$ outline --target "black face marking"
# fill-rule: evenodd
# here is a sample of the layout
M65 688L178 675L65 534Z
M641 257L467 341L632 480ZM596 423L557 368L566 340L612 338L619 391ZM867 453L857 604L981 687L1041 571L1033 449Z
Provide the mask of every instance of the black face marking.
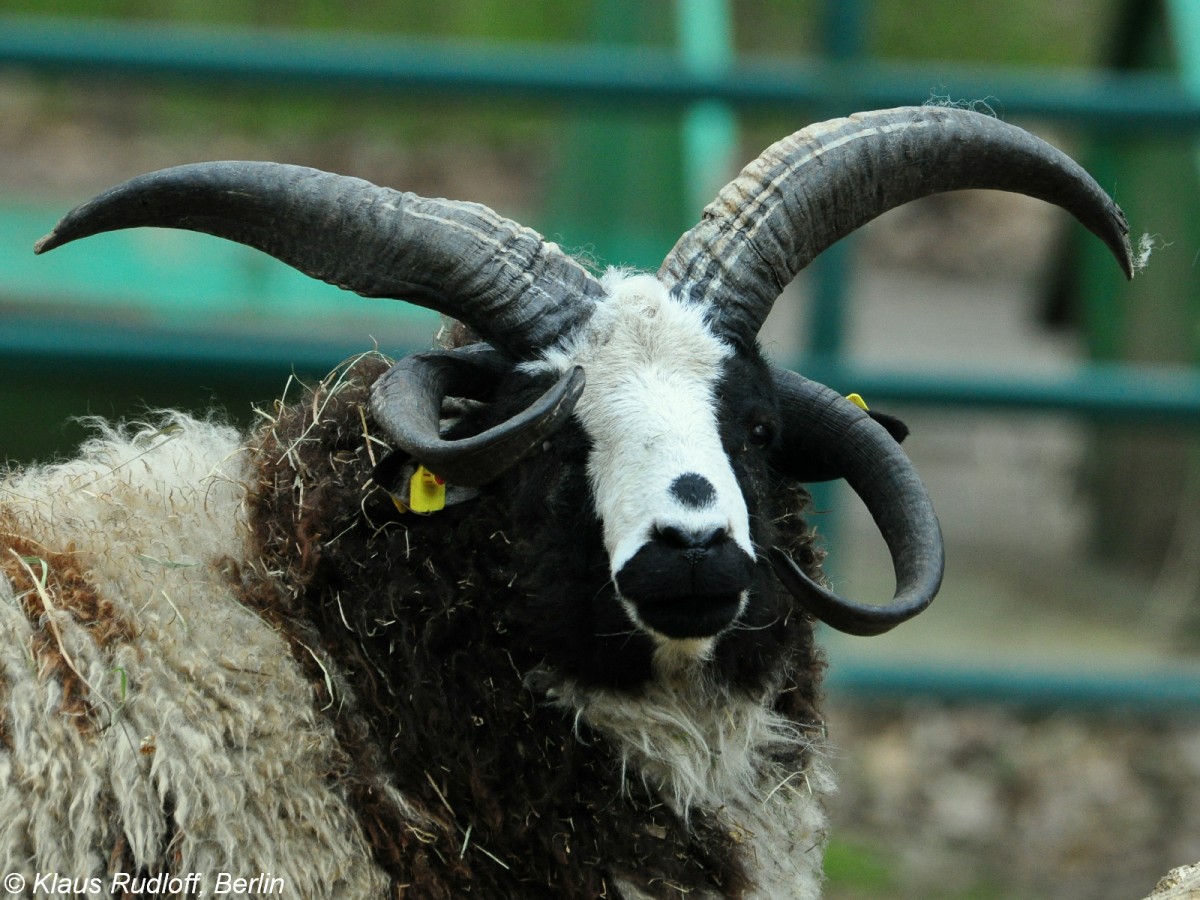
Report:
M670 486L669 491L671 495L683 505L698 509L710 506L715 502L716 496L715 488L709 480L696 473L686 473L677 477Z

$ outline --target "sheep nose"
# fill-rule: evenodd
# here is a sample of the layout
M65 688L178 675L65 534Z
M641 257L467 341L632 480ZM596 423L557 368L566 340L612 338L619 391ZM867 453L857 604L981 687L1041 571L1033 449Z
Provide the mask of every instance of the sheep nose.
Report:
M685 506L700 509L710 506L716 501L716 490L711 481L698 473L690 472L677 476L669 487L669 493L680 503Z
M728 529L723 527L691 529L668 525L655 527L653 538L664 546L680 551L686 560L694 565L700 562L711 549L729 539Z

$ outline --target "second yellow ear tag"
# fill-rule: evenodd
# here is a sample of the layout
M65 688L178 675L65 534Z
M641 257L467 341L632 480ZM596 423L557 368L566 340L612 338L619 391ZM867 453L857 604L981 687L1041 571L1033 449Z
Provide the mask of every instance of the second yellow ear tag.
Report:
M870 410L863 398L858 393L852 393L847 395L846 399L866 412Z
M410 481L410 495L408 507L412 512L424 514L442 510L445 506L445 496L446 490L444 480L435 475L423 466L418 466Z

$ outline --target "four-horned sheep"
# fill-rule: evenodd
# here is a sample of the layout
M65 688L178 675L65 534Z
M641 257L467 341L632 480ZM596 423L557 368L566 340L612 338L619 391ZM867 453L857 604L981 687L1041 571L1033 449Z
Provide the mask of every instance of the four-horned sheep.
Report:
M305 395L277 405L248 433L176 413L148 425L103 429L70 461L8 473L0 499L0 868L27 880L61 878L120 896L217 891L219 875L292 897L811 897L819 894L830 775L822 753L820 622L858 635L878 634L922 611L940 587L944 553L932 503L899 443L904 427L763 358L756 337L779 292L824 248L889 208L932 193L968 188L1013 190L1061 205L1104 241L1130 276L1133 270L1123 214L1079 165L1023 130L969 110L913 107L865 113L808 127L770 147L723 190L654 274L611 271L599 277L538 235L477 204L421 198L315 170L269 163L227 162L178 167L135 178L70 212L37 247L38 253L98 232L143 225L192 229L245 243L350 292L423 304L456 320L435 349L393 362L373 351L351 361ZM821 551L805 521L806 482L845 478L872 513L895 563L895 598L877 607L837 596L821 579Z

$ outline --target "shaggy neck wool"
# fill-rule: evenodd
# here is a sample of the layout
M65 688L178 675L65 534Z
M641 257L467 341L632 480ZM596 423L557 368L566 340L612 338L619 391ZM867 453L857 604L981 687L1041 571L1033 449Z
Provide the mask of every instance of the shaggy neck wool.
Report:
M728 693L695 672L696 677L654 682L636 700L622 694L565 686L547 693L582 722L610 738L620 754L621 765L670 805L686 821L698 810L711 813L751 860L751 896L766 898L819 895L821 850L827 826L819 798L833 789L831 773L818 758L820 738L778 714L762 702Z

